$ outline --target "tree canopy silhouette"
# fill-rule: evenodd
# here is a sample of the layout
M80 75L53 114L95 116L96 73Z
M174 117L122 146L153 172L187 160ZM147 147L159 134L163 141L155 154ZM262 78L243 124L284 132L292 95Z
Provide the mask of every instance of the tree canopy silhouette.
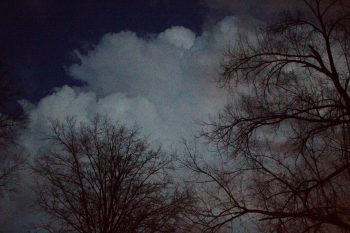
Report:
M234 220L250 218L262 232L327 232L339 230L350 231L350 176L350 124L350 97L349 93L350 71L350 26L350 10L348 2L337 0L302 0L303 8L294 12L284 12L279 19L261 26L255 34L251 32L241 36L233 48L227 51L223 72L219 79L220 84L232 91L233 100L203 134L211 142L216 144L221 155L226 154L226 162L215 167L203 162L195 151L187 150L191 158L187 164L198 176L200 187L215 187L215 192L207 188L197 194L201 207L196 213L202 217L196 220L212 231L225 228Z
M39 157L34 170L38 178L37 192L39 205L51 220L44 228L54 232L106 233L125 232L179 232L184 223L182 216L185 206L189 201L187 193L180 191L172 181L167 172L169 168L170 161L160 149L153 150L145 138L139 136L136 130L127 128L118 124L113 124L107 119L97 117L91 122L79 126L72 120L62 123L55 121L52 125L53 133L51 137L53 144L52 148Z

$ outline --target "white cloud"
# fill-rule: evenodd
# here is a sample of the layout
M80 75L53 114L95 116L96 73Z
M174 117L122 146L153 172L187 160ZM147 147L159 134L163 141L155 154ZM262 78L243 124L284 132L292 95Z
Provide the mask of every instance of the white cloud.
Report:
M216 87L213 81L217 75L223 51L236 34L235 18L227 17L210 30L197 37L192 31L183 27L172 27L157 35L153 35L148 38L138 37L135 33L127 31L106 34L96 46L85 55L76 52L81 62L71 66L68 70L72 77L87 83L82 87L70 87L66 86L56 89L54 93L44 98L35 106L29 110L30 123L27 131L23 136L23 142L30 151L35 152L43 143L41 139L48 133L48 119L63 119L67 116L73 116L79 120L84 121L92 118L96 114L108 115L113 120L128 124L136 124L142 128L144 134L149 135L154 140L167 144L173 144L183 137L188 137L198 129L196 122L208 119L209 115L217 113L225 104L226 98L223 90Z
M190 30L183 27L173 27L169 29L158 35L158 38L166 43L169 43L174 45L179 48L182 48L187 50L191 48L193 46L195 39L195 34Z
M21 138L22 144L34 158L39 150L46 145L44 138L49 134L49 119L56 119L63 120L68 116L73 116L79 121L86 121L92 119L96 114L107 115L113 120L131 125L138 124L142 129L142 133L149 135L151 139L168 145L174 144L183 137L187 137L198 130L198 121L206 120L209 116L217 113L226 103L226 96L222 89L217 88L213 80L217 77L223 52L229 43L233 41L237 30L234 18L228 17L209 30L197 36L190 30L183 27L172 27L157 35L151 35L146 38L142 38L131 32L110 33L105 35L95 47L85 55L75 52L82 62L71 66L68 70L73 78L83 81L85 85L78 87L65 86L58 88L35 104L30 103L25 100L21 102L29 117L29 123ZM7 223L8 227L15 229L22 227L17 221L27 222L36 217L26 211L17 211L18 207L13 207L19 215L12 218L17 220L12 223ZM33 197L29 190L22 194L27 197L18 202L21 206L30 205ZM32 176L26 175L25 185L30 186Z

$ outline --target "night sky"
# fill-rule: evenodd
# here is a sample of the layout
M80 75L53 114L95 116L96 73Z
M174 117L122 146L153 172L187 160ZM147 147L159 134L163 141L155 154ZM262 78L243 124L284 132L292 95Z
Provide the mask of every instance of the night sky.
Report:
M64 68L76 61L71 51L78 49L82 51L89 49L99 41L103 35L109 32L118 32L124 30L133 31L142 36L160 32L171 26L181 25L199 34L209 7L197 0L156 0L100 1L32 0L15 1L11 0L2 0L0 4L0 49L6 68L10 71L11 77L21 84L21 90L23 97L31 101L36 102L51 91L53 87L58 87L64 84L73 85L79 85L80 81L72 80L67 73Z
M132 169L141 172L149 168L138 147L144 148L139 142L146 140L145 148L159 151L160 155L172 161L152 181L163 194L143 198L167 203L171 199L162 200L161 195L170 196L168 190L189 192L191 202L202 198L204 208L209 208L208 220L222 214L224 222L212 220L209 225L227 226L245 231L254 226L250 222L272 223L273 227L288 227L294 218L318 228L325 225L349 226L342 214L338 216L338 205L320 208L320 216L308 198L315 198L322 191L326 190L316 203L328 202L328 195L338 192L331 181L346 180L338 175L344 173L347 138L345 131L347 122L348 78L346 41L348 34L342 21L333 21L337 15L347 23L348 0L320 1L329 4L322 13L318 0L313 0L317 17L312 16L310 6L299 0L47 0L0 0L0 90L0 129L0 233L48 233L37 226L51 225L49 220L54 214L37 203L44 191L54 191L50 174L38 174L38 161L44 167L51 163L56 167L51 172L62 171L64 180L68 179L70 193L85 206L89 206L84 196L74 193L75 178L92 185L87 190L92 193L94 182L108 183L93 177L86 156L91 151L103 159L103 174L115 183L115 169L109 177L106 167L117 167L111 161L108 166L105 159L123 150L136 150L135 155L142 163L142 168ZM137 131L136 138L123 136L127 143L114 150L104 136L121 139L119 133L127 130L110 131L105 128L88 130L98 119L106 119L113 124ZM311 20L309 25L299 20L275 21L288 13ZM128 183L138 182L143 185L153 177L142 173L141 182L133 174ZM68 155L69 165L51 160L51 156ZM140 192L118 184L110 183L127 194ZM78 207L65 213L83 212L89 222L95 213L90 214ZM85 171L93 182L87 182L73 172ZM333 66L331 52L338 52L343 49ZM97 191L97 195L104 198L115 190L111 191ZM93 137L93 141L78 131L79 127ZM34 189L44 179L44 189ZM147 188L139 193L146 196L152 188ZM80 157L83 169L74 164ZM168 180L166 185L159 185L161 178ZM308 194L299 200L292 195ZM119 205L121 195L117 197L117 207L130 205ZM122 152L123 159L133 161ZM96 217L100 223L110 221ZM10 179L2 174L15 174ZM103 209L100 202L94 209ZM59 201L52 204L68 206ZM9 80L12 86L2 85ZM68 127L68 134L60 129ZM196 189L198 183L205 189ZM176 201L175 208L182 208ZM326 12L333 7L334 13ZM76 188L84 191L81 184ZM312 160L304 159L310 154ZM111 206L114 201L102 206ZM148 209L150 204L142 205Z
M227 103L229 96L213 82L219 73L224 51L235 39L242 22L254 23L268 17L271 12L271 4L266 4L269 8L258 7L257 0L246 1L242 0L118 0L111 1L101 0L21 0L0 0L0 61L10 79L20 94L14 105L25 113L27 120L24 128L19 134L18 144L30 163L49 145L44 139L50 134L50 120L63 120L67 117L73 117L80 122L86 122L93 119L96 115L106 115L111 119L127 125L136 125L141 128L141 133L149 137L151 142L168 149L176 147L182 139L191 137L198 132L201 123L218 113ZM3 211L0 215L0 224L6 233L26 233L29 226L42 218L33 212L34 195L32 190L33 180L31 171L25 170L22 175L20 192L2 199ZM248 31L250 27L240 27Z

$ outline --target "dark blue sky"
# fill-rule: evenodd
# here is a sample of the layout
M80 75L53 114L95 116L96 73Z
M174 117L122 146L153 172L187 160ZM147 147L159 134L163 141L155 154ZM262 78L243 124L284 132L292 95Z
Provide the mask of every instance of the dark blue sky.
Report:
M85 50L97 43L102 36L109 32L118 32L122 30L129 30L134 31L141 35L160 32L171 26L181 25L199 33L207 11L206 7L197 0L114 0L109 1L101 0L24 0L20 1L12 0L1 0L0 5L0 51L12 78L20 83L19 89L22 93L22 97L34 102L46 95L54 88L65 84L74 85L80 85L67 75L64 68L75 62L71 52L76 49Z

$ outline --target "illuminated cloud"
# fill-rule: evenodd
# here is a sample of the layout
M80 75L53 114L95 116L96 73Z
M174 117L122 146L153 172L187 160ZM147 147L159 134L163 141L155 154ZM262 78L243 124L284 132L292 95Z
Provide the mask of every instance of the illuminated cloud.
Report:
M57 119L62 120L68 116L73 116L79 121L85 121L93 118L96 114L107 115L113 120L130 125L136 124L142 129L142 133L149 135L152 140L168 145L177 143L181 138L188 137L197 131L199 122L207 120L209 116L217 113L226 104L226 96L223 90L216 86L214 79L218 74L223 51L236 35L235 18L227 17L210 30L203 32L199 37L188 29L181 27L172 27L157 35L151 35L146 38L138 37L134 32L107 33L93 49L84 55L77 51L76 54L80 60L79 64L72 65L68 70L72 77L86 83L83 87L71 87L65 86L57 89L50 95L42 99L36 106L32 106L29 112L30 123L27 131L23 136L23 141L30 151L35 152L43 142L39 140L48 133L49 119Z

